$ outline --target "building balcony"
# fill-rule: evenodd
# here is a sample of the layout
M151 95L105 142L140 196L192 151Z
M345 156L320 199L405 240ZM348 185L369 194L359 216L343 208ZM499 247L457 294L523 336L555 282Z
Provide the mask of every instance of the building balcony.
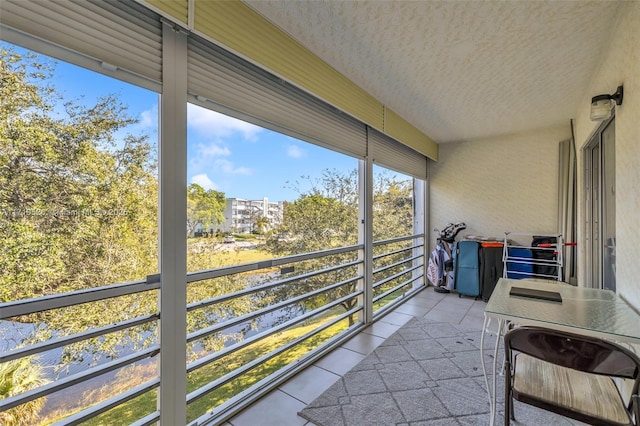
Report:
M640 61L637 54L640 2L418 2L341 22L325 21L324 32L278 7L306 8L299 17L319 18L322 10L301 2L230 2L180 1L56 2L1 0L0 39L161 95L157 104L158 238L142 236L158 246L158 266L129 278L102 280L91 272L87 285L71 292L63 279L55 290L30 275L25 263L15 262L14 271L39 292L17 297L7 289L0 305L0 366L24 365L42 369L30 386L0 398L0 425L7 414L31 405L41 418L20 421L35 424L233 425L283 425L308 424L297 413L389 339L401 327L416 318L479 335L484 302L436 294L427 287L426 259L433 246L428 229L453 220L465 220L478 235L501 235L506 230L575 232L571 277L579 286L613 288L639 310L640 240L638 138ZM359 205L355 245L205 270L189 271L184 239L186 187L189 145L188 112L191 105L298 137L315 146L351 157L358 170ZM374 242L373 217L389 210L373 206L375 169L383 166L416 178L414 218L403 221L414 235ZM441 398L439 415L423 421L439 424L487 424L488 405L477 364L471 365L474 411L457 410ZM625 84L625 104L615 106L608 121L592 122L589 112L593 97L612 91ZM330 43L324 52L313 52L276 21L280 9L283 22L318 31L308 39ZM515 407L524 424L573 424L565 420ZM12 245L27 260L40 259L28 236ZM374 10L367 2L321 2L318 7L339 7ZM42 154L56 151L41 132L25 132L21 139L42 139ZM401 38L379 37L380 24L409 31ZM331 64L321 59L341 46L348 62ZM242 199L229 205L230 212L241 217L252 203ZM479 348L471 343L463 351L479 362ZM360 47L377 39L381 44L369 54ZM48 251L51 235L41 232L42 252ZM434 387L438 380L431 376L424 388L415 388L415 394ZM354 23L373 31L357 38ZM59 258L73 259L60 242ZM424 20L422 34L409 21ZM236 277L250 278L248 285L235 285ZM326 17L350 16L324 9ZM406 45L413 40L413 50L387 48ZM273 23L263 18L270 3ZM602 271L616 280L605 285ZM602 206L604 193L614 202ZM363 74L341 74L340 68ZM407 103L412 92L421 98ZM47 326L54 316L58 327ZM406 416L395 424L411 423ZM141 280L110 285L118 280ZM378 61L349 62L356 58Z
M423 338L408 337L423 346L406 359L398 354L376 361L377 371L395 363L412 361L424 376L409 384L406 402L426 393L437 398L417 405L400 404L392 414L408 421L435 421L450 424L489 424L489 405L480 362L480 342L485 302L471 298L433 292L423 281L421 254L422 247L414 235L376 243L380 249L372 287L362 289L357 256L360 245L279 259L260 264L247 264L189 274L189 286L217 286L235 274L268 267L270 279L238 291L197 300L190 298L185 311L188 317L186 369L175 364L163 370L158 358L163 344L157 336L157 327L166 316L157 311L127 319L109 318L100 326L77 333L60 332L38 342L21 345L1 354L1 363L42 355L39 363L60 355L60 349L74 351L74 344L116 335L124 341L132 337L121 333L126 330L148 339L147 343L111 354L88 364L77 360L66 363L67 372L30 390L0 400L0 412L39 400L44 402L47 421L55 420L66 425L85 421L89 424L143 424L165 423L163 416L169 406L156 398L156 389L175 380L164 371L182 371L187 380L187 424L264 425L314 425L297 414L368 357L375 349L395 345L389 338L411 320L433 328ZM146 281L3 304L2 319L25 318L37 312L63 310L71 321L92 303L123 299L143 301L144 294L158 297L159 276L149 276ZM516 403L517 418L525 424L578 424ZM238 308L243 300L256 300L286 285L287 295L243 312L222 317L224 312ZM339 424L335 417L327 418L327 424L368 425L367 411L355 404ZM379 399L396 404L388 394L382 395L378 386L356 391L358 400ZM303 287L305 280L340 273L342 280L333 279L320 288ZM322 269L306 268L304 263L322 259ZM451 393L451 384L464 383L465 393ZM397 381L411 381L410 377L389 377L391 390ZM99 395L104 386L120 389L107 395ZM302 307L301 303L319 297L324 301ZM452 363L446 368L441 365L443 358ZM432 409L423 409L429 403L438 404ZM221 341L223 346L206 346ZM498 404L498 421L503 406Z
M146 424L163 423L167 412L186 403L186 424L217 423L228 418L330 352L354 344L353 335L369 336L367 329L377 330L386 325L372 326L381 318L393 318L389 311L425 288L425 254L423 233L374 242L372 261L365 261L363 244L189 273L187 277L187 304L182 306L162 302L167 288L160 275L149 276L144 280L0 304L3 334L7 342L0 357L0 363L25 362L44 371L41 381L0 401L0 410L8 413L37 402L45 422L111 424ZM170 385L175 379L186 380L187 392L168 402L157 397L158 389ZM94 323L80 327L74 322L98 308L104 312ZM162 334L159 330L173 325L171 318L184 321L185 328ZM172 351L183 362L160 361L160 354ZM69 327L59 327L62 318ZM126 310L118 310L116 306L127 306Z
M455 293L440 294L426 288L397 307L346 342L226 422L224 426L285 425L312 426L316 424L297 414L330 388L337 389L341 378L348 374L357 374L367 370L363 362L377 347L395 348L392 336L413 319L423 324L432 324L433 336L424 336L424 340L411 336L415 341L429 345L436 340L454 354L455 361L447 371L428 369L429 365L442 365L442 354L438 352L418 356L420 365L424 366L428 377L435 379L431 382L421 382L421 378L405 379L408 392L423 396L417 403L406 396L407 404L393 400L392 392L382 392L376 385L347 391L352 401L342 407L329 405L327 399L314 405L328 404L326 408L319 408L315 412L326 409L327 415L321 422L327 425L360 425L373 424L370 417L377 414L377 424L395 424L392 419L402 418L401 423L414 424L488 425L490 421L490 406L482 372L478 337L482 330L485 302L471 298L459 298ZM583 423L516 402L515 407L518 424L531 425L553 424L558 425L579 425ZM382 372L392 364L401 362L401 355L384 359L376 358L375 370ZM498 376L498 410L495 424L503 424L502 376ZM381 412L391 407L391 412L380 414L363 401L382 401L390 403ZM447 338L431 339L438 336L446 336L450 329L465 336L466 341ZM398 386L396 377L390 378L382 375L388 390ZM492 352L495 335L488 333L485 354ZM448 386L468 382L467 386L452 392ZM372 381L351 378L347 383ZM424 396L436 394L436 401ZM406 395L400 391L395 395Z

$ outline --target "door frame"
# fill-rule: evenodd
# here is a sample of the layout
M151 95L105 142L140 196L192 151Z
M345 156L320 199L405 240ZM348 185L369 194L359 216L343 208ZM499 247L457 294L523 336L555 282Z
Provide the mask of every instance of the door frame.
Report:
M584 206L585 210L584 225L585 259L586 257L584 282L586 287L597 288L605 288L605 268L609 267L605 264L606 247L614 251L608 254L613 257L613 283L609 282L607 287L615 292L615 243L613 249L602 244L602 239L607 225L611 219L615 230L615 216L611 218L607 216L606 203L611 200L606 194L603 183L606 175L614 175L614 189L615 187L615 113L610 118L602 122L590 137L582 149L584 161ZM605 158L607 150L603 149L604 135L609 129L613 129L613 170L609 170L611 164L607 163ZM615 207L615 195L613 201Z

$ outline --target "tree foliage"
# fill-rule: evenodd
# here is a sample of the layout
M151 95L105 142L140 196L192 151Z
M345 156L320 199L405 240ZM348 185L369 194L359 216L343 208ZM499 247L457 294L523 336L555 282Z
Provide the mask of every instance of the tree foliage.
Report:
M52 84L54 67L38 55L23 55L0 48L0 236L0 303L97 287L144 278L158 271L158 186L155 147L146 134L132 134L136 120L116 95L105 95L90 105L88 101L64 99ZM48 311L15 320L31 323L36 331L20 344L28 344L111 324L158 311L158 291L141 293ZM71 362L112 357L157 340L156 322L146 324L65 346L58 367L69 366ZM221 222L225 203L224 194L193 185L187 189L190 224L207 226ZM204 327L223 318L248 312L252 306L245 301L232 302L223 306L193 312L188 315L189 331ZM190 302L208 298L245 287L245 278L228 277L213 286L208 282L191 284L189 291ZM191 271L221 266L209 252L199 257L189 256ZM200 342L204 348L219 347L229 336L213 336Z
M223 213L226 205L224 193L219 192L212 189L206 190L198 184L192 183L187 187L187 231L189 237L193 237L198 226L203 230L208 231L212 227L224 222L224 218Z
M378 241L400 236L409 235L413 233L413 190L412 180L408 179L400 179L397 175L393 175L389 173L382 172L377 174L374 183L373 218L373 233L374 241Z
M258 233L259 234L263 234L269 230L271 223L270 219L267 216L263 215L259 215L255 220L255 227L254 232Z
M37 364L35 357L31 356L16 360L0 363L0 399L8 398L38 387L48 382L43 377L42 367ZM0 424L7 426L24 426L36 424L39 418L39 414L44 404L43 398L39 398L11 409L0 412Z
M318 180L303 177L310 182L308 191L300 192L299 198L294 201L285 203L283 222L273 232L267 242L267 246L275 255L286 255L303 253L348 245L356 244L358 233L358 181L357 170L343 172L333 169L326 169ZM382 172L375 175L373 201L373 232L375 241L412 234L413 216L412 181L387 172Z
M0 303L61 293L139 279L158 271L157 192L155 149L146 135L130 134L131 126L137 122L115 95L102 96L94 104L64 98L51 86L53 66L36 55L21 55L9 50L0 50L0 236ZM151 292L35 314L18 320L34 324L36 331L22 344L74 333L157 311L157 292ZM65 346L61 362L81 360L88 355L111 356L128 343L134 348L153 336L143 326Z
M273 232L267 242L268 249L276 255L286 255L304 253L355 244L357 240L358 230L358 206L357 171L352 171L345 173L333 169L323 171L322 177L315 181L305 178L311 182L310 189L300 194L298 199L292 202L285 202L282 222Z
M57 93L47 85L50 69L34 57L23 58L17 54L3 51L0 57L0 179L0 234L4 235L0 243L0 271L0 298L4 301L33 297L108 284L142 277L157 270L157 182L155 171L154 150L147 137L129 134L117 139L116 134L136 122L114 95L108 95L98 100L95 105L87 106L68 101L62 106L57 102Z
M305 179L310 183L309 190L302 192L295 201L285 203L283 221L271 234L266 243L267 248L276 256L282 256L312 252L356 244L358 239L358 179L357 170L342 172L328 168L318 180ZM410 181L400 179L394 175L383 173L378 175L374 187L374 241L411 234L412 226L412 189ZM354 267L349 267L297 281L295 285L283 286L275 290L277 300L283 300L334 284L356 276L358 270ZM306 261L296 266L297 274L307 271L321 269L355 260L354 252ZM320 306L354 292L357 285L353 282L306 300L304 304L307 309ZM341 303L344 309L348 310L356 306L357 300L352 298Z
M405 178L390 173L385 170L378 170L375 174L374 184L373 217L373 239L378 242L394 238L413 234L413 179ZM402 261L406 259L410 259L413 253L408 249L413 244L413 240L405 240L378 245L373 248L374 259L373 264L374 273L373 281L380 284L373 289L374 297L381 295L406 281L411 277L409 273L402 274L410 264ZM374 309L387 303L402 291L398 291L380 300L374 305Z

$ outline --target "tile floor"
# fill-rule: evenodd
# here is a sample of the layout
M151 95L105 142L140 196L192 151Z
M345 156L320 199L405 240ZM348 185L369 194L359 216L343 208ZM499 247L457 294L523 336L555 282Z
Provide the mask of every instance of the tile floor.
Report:
M327 355L228 421L224 426L314 426L296 414L316 398L378 346L388 337L413 317L423 317L439 322L443 321L467 326L471 329L482 330L485 302L465 297L459 298L457 294L436 294L430 286L416 295Z

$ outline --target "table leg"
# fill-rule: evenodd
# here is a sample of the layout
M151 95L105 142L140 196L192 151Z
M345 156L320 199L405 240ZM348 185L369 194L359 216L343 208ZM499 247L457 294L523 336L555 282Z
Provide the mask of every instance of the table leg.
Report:
M498 373L497 368L497 360L499 351L500 339L504 325L504 320L500 319L498 321L498 326L496 332L496 340L493 357L493 368L492 372L493 380L490 387L489 381L489 377L484 356L484 340L487 332L491 334L491 331L487 330L490 323L491 319L485 316L483 326L480 343L481 347L480 351L481 355L481 363L485 380L485 384L489 398L490 406L490 426L494 426L497 412L497 397L496 393L497 389L497 377Z
M495 394L495 388L493 392L489 384L489 380L484 354L484 342L488 327L491 321L492 320L485 315L483 325L480 344L481 348L480 347L481 365L482 365L485 382L490 404L490 419L491 426L493 426L494 422L495 400L494 396ZM494 377L494 383L495 381L495 375ZM494 370L495 372L495 365Z
M496 386L498 373L497 370L497 363L500 341L504 324L504 320L499 318L496 336L496 341L494 350L493 363L493 376L492 405L490 426L494 426L495 422L496 415L497 409L497 403Z

